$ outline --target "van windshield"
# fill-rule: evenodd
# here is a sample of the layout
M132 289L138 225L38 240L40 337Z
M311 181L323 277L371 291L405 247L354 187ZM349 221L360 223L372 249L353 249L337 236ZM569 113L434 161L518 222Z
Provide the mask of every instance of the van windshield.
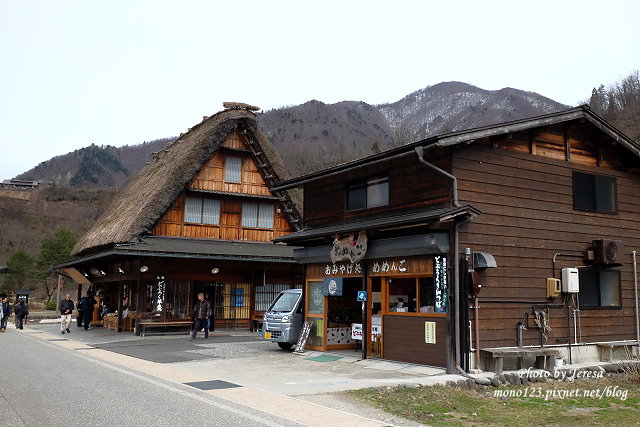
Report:
M274 312L289 312L293 311L300 295L296 293L291 293L285 292L278 295L268 310Z

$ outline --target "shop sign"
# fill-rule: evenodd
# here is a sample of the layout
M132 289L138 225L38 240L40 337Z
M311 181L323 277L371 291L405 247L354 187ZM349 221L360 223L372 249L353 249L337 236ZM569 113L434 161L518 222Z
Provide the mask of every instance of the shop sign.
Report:
M362 269L360 263L352 264L342 263L334 264L332 265L328 264L325 267L325 275L330 276L342 276L355 274L356 275L362 275Z
M323 279L323 296L343 296L343 277L328 277Z
M400 259L402 260L380 261L373 261L371 272L374 274L379 273L396 272L400 272L402 273L407 272L406 259Z
M436 256L434 259L434 277L435 299L435 312L437 313L446 312L448 308L448 292L447 269L447 258L444 256Z
M362 323L353 323L352 328L351 338L354 340L362 340L363 335L362 328ZM382 325L371 325L371 337L372 341L376 339L374 338L382 335Z
M357 240L354 234L342 239L338 239L338 237L334 240L330 255L333 263L344 260L348 260L353 264L358 263L365 256L367 249L367 237L365 231L360 231L358 234Z
M430 344L436 344L436 322L429 321L425 321L425 343Z

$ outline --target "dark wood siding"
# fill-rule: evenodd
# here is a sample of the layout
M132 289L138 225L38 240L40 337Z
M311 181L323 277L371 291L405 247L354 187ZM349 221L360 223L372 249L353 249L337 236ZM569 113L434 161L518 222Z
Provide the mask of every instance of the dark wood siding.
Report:
M343 223L373 216L386 215L402 210L420 209L432 205L448 205L450 201L451 181L442 175L432 171L418 161L417 154L411 153L406 156L371 166L306 184L305 189L304 217L305 227L311 228L330 224ZM375 176L389 176L389 205L381 207L350 212L345 212L345 187L348 182ZM450 161L448 156L443 155L432 161L438 166L446 170L450 169Z
M580 323L583 342L632 339L634 335L634 311L631 251L640 247L640 175L615 169L623 162L613 158L610 149L596 151L596 134L573 128L565 138L566 129L557 126L540 133L530 144L514 136L513 141L504 140L484 144L480 143L454 151L453 173L458 179L460 204L469 204L481 210L483 214L461 227L460 243L462 251L466 246L475 251L484 251L495 255L498 267L482 272L482 289L479 295L481 347L510 346L515 345L517 322L524 321L525 312L532 313L532 303L563 303L562 298L546 299L546 277L553 277L553 257L555 253L581 254L595 238L610 238L623 241L626 248L621 269L622 309L580 309ZM614 215L576 211L573 207L572 170L615 177L617 185L617 201L618 213ZM563 308L549 308L552 329L547 344L567 342L567 309ZM560 268L585 264L582 259L559 256L557 260L555 277L560 278ZM539 344L538 329L524 331L525 346ZM561 145L569 140L569 155ZM617 155L623 158L627 154L618 150ZM573 322L569 332L573 342ZM496 299L513 302L495 303Z
M446 367L446 318L440 317L427 317L388 315L383 317L383 351L385 359L442 367ZM425 321L436 322L436 344L425 344Z

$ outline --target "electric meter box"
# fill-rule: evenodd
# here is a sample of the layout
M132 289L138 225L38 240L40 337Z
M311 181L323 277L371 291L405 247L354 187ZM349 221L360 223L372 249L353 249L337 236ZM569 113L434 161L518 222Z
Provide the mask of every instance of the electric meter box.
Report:
M577 268L562 268L562 291L566 293L579 293L579 272Z

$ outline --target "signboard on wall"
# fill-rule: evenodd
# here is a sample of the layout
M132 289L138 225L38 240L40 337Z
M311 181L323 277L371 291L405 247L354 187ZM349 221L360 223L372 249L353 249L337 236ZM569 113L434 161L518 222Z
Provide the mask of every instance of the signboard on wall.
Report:
M333 263L343 260L349 260L352 264L357 263L365 256L367 249L367 237L365 231L360 231L356 239L354 234L342 239L335 238L330 255Z
M326 277L323 281L323 296L343 296L343 277Z
M430 344L436 344L436 322L429 321L425 321L425 343Z

